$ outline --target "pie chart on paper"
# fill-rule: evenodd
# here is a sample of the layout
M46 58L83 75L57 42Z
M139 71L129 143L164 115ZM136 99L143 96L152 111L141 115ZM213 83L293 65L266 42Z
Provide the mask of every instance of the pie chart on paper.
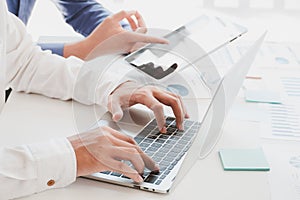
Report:
M300 156L293 156L295 157L291 157L289 162L293 167L298 168L300 169Z

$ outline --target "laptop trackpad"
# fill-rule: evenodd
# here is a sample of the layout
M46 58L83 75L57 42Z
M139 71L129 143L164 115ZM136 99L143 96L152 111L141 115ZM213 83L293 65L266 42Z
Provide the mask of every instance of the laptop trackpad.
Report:
M137 135L140 130L152 119L155 118L153 114L149 109L142 105L136 105L128 109L124 110L124 114L122 119L118 122L114 122L110 113L109 112L105 113L97 123L96 125L91 128L94 128L98 126L108 126L122 133L124 133L128 135L133 137Z

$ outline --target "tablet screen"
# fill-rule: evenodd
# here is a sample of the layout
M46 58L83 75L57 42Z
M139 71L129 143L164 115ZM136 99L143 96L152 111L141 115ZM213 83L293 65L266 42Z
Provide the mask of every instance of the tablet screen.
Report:
M169 44L150 44L125 57L125 60L137 69L158 80L163 79L177 70L185 67L212 52L227 43L233 40L247 31L244 27L230 22L226 22L218 17L214 17L203 15L199 17L164 36L169 42Z

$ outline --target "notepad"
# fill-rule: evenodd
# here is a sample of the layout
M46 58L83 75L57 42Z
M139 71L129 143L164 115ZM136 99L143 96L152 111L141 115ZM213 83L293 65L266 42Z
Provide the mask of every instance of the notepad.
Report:
M269 165L265 157L263 150L261 148L258 148L254 149L223 149L219 150L219 154L224 170L235 171L269 171L270 169Z
M281 98L280 94L277 92L265 90L247 90L245 93L245 98L247 102L265 103L277 104L281 104L282 101Z

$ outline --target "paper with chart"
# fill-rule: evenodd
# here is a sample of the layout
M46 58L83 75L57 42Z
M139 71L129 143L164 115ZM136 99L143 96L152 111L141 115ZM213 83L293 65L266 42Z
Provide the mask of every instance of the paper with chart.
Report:
M300 57L299 53L300 45L298 44L279 43L275 42L265 42L260 50L256 60L255 61L254 66L261 68L270 69L299 69L300 67ZM237 47L238 51L242 54L244 52L249 48L249 44L243 43L244 44L239 44Z
M291 200L300 200L300 150L299 143L282 143L280 144L264 144L263 149L266 155L268 161L271 167L271 169L268 175L272 200L284 200L282 199Z
M294 104L269 104L271 105L266 105L264 106L266 110L267 116L262 122L261 120L261 135L263 138L278 139L298 141L300 141L300 105Z
M283 89L286 95L290 98L300 98L300 77L292 76L284 76L280 78L282 83Z

